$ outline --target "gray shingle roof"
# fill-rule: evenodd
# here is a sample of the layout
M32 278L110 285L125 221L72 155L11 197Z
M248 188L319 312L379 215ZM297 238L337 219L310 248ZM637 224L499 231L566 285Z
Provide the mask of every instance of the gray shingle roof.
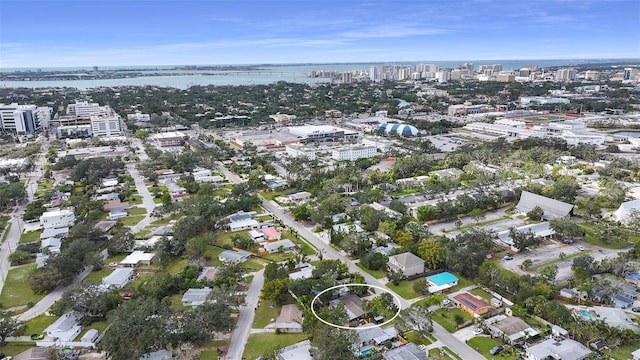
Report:
M519 212L525 213L538 206L543 209L544 213L543 218L548 220L568 216L574 206L570 204L526 191L522 191L520 200L516 207Z

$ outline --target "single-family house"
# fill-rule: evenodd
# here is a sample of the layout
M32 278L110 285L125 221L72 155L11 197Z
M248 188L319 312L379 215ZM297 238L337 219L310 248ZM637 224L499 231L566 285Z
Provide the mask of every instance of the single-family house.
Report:
M195 307L200 305L206 302L212 290L211 288L206 287L201 289L199 288L191 288L186 291L182 297L181 302L183 306L188 306Z
M104 206L103 207L104 212L119 209L125 209L129 208L129 203L127 202L122 202L118 199L119 200L113 200L106 202Z
M127 211L123 208L116 208L109 210L109 220L114 221L127 217L128 215Z
M365 325L354 328L358 336L358 347L362 354L366 355L367 351L385 344L383 343L397 339L398 333L395 327L392 326L384 329L378 326L373 327L371 326Z
M527 341L540 335L540 331L531 327L531 326L521 319L517 317L502 315L497 315L486 320L485 324L491 333L493 337L506 337L511 345L523 341Z
M150 265L155 257L155 253L148 253L140 250L136 250L131 253L124 258L120 263L122 265L128 267L133 267L141 265Z
M46 264L48 260L50 255L41 253L37 253L36 256L36 266L38 269L43 267L47 265Z
M255 243L256 242L261 242L265 241L265 236L261 231L254 229L253 229L249 231L249 235Z
M520 201L516 206L516 210L521 213L526 213L528 212L537 206L541 208L544 212L543 218L546 220L550 220L565 217L570 215L573 209L574 205L553 199L526 191L522 191Z
M280 315L276 318L274 326L279 332L294 333L298 333L302 332L302 313L295 304L288 304L282 306L281 310Z
M585 346L575 340L563 338L549 338L549 339L534 345L526 349L526 356L528 360L545 360L549 359L564 360L581 360L587 358L592 352Z
M90 329L82 336L81 341L81 342L86 343L94 343L97 339L99 335L99 333L97 329Z
M262 246L266 251L270 253L274 253L282 251L288 251L292 250L296 248L296 244L291 241L292 240L286 239L282 239L284 240L280 240L273 242L267 242L262 244Z
M429 358L424 350L420 349L416 344L412 343L408 343L404 345L393 349L388 350L382 354L382 358L385 360L429 360Z
M42 250L47 249L49 252L54 253L58 253L60 252L61 244L62 240L60 238L53 237L49 238L48 238L41 241L40 248Z
M313 270L315 270L315 266L309 264L309 266L306 266L301 268L297 271L289 273L288 276L290 280L298 280L311 278L313 275Z
M422 273L424 272L424 266L425 262L417 256L409 252L399 254L395 255L389 257L388 264L389 268L395 271L399 272L406 277Z
M108 187L114 187L118 185L118 179L114 177L115 178L106 178L102 179L101 183L101 187L105 188Z
M79 324L81 317L77 314L73 312L69 312L64 314L53 323L46 328L44 332L47 336L57 340L63 344L74 340L81 332L82 328Z
M560 296L564 298L571 299L577 298L578 297L578 293L571 289L567 288L562 288L559 293Z
M347 294L337 299L330 301L330 305L334 307L338 305L338 303L342 303L345 308L349 322L357 322L365 318L368 312L364 310L362 306L362 299L354 294Z
M453 287L457 285L459 279L454 275L448 272L444 272L426 277L428 286L428 292L433 293L444 292Z
M617 308L625 309L631 307L634 303L634 299L625 295L621 293L617 293L612 297L611 301L613 306Z
M45 228L40 235L40 239L43 240L47 238L51 238L53 237L58 238L62 238L61 239L68 236L69 234L69 227L64 227L60 228Z
M111 192L111 193L102 194L102 195L96 197L96 200L109 201L115 201L120 199L119 196L119 194L115 192Z
M121 267L115 269L107 276L102 279L102 284L110 288L123 288L127 285L132 281L134 277L134 273L135 273L133 268L119 268Z
M631 355L633 356L633 360L640 360L640 348L638 348L638 349L632 352Z
M40 217L40 222L43 228L47 229L50 228L60 228L69 227L73 225L75 221L74 209L66 208L68 209L60 209L50 210L43 213Z
M276 241L281 239L281 234L279 231L272 227L268 227L266 228L260 229L260 231L264 236L264 238L268 241Z
M229 230L232 232L243 230L256 229L259 227L259 223L257 220L249 218L250 219L244 219L235 221L231 221L228 225Z
M238 261L243 262L250 258L250 254L246 252L242 252L230 250L225 250L220 253L218 257L220 261L229 263L230 262L236 262Z
M491 307L489 303L484 300L474 296L472 294L465 292L456 295L452 297L453 302L460 308L466 312L473 316L480 316L487 313Z
M310 353L311 344L309 340L304 340L304 341L285 347L279 350L277 357L277 360L314 360Z
M345 234L348 234L354 231L357 233L362 233L366 231L360 227L357 223L352 224L340 223L341 224L336 224L332 227L335 232L341 232Z

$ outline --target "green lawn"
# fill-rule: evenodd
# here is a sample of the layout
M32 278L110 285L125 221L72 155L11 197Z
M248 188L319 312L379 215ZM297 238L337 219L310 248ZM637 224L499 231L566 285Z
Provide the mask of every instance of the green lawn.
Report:
M191 307L184 306L181 301L183 294L178 293L173 295L169 297L172 310L181 311L191 309Z
M463 277L459 274L458 273L454 273L454 274L458 279L458 284L450 289L451 292L455 292L467 287L471 286L475 284L472 280L467 279Z
M264 191L260 192L260 195L269 200L274 200L276 197L285 195L293 192L297 190L294 188L287 188L289 189L285 189L277 191Z
M477 351L486 358L491 360L494 359L513 359L518 355L511 354L509 350L504 350L497 355L490 355L489 352L490 349L501 344L494 339L487 337L480 336L472 338L466 343L471 347Z
M210 259L208 266L222 266L223 264L218 258L219 255L224 249L212 246L208 246L205 252L205 257Z
M457 324L455 320L455 315L459 315L463 318L463 323L472 319L472 317L468 314L462 310L457 308L443 308L432 312L432 320L436 322L442 326L448 331L452 333L457 330Z
M436 341L432 334L431 336L430 334L425 337L421 338L420 338L419 334L412 330L404 334L404 338L410 342L412 342L418 345L427 345L432 343Z
M420 278L410 281L403 281L397 286L390 282L385 285L405 299L409 300L425 294L421 294L416 292L413 288L413 284L419 280L424 280Z
M52 316L40 315L26 322L26 328L24 333L27 337L32 334L42 334L47 327L55 322L59 318L56 316Z
M90 273L83 281L88 283L99 284L104 277L109 275L113 270L109 268L103 268L103 269L95 271L95 270Z
M147 210L144 208L136 207L138 208L131 208L126 210L129 215L145 215L147 214Z
M199 359L202 360L219 360L216 350L204 350L206 351L201 351L200 354Z
M386 276L386 274L384 271L380 270L371 270L364 267L359 261L356 265L363 270L371 275L377 279L378 279L382 278Z
M262 262L254 258L244 262L243 264L243 268L250 271L257 271L263 268L265 264Z
M30 303L36 303L42 299L44 295L35 294L32 290L29 284L28 275L35 269L36 265L34 264L26 264L28 265L17 266L10 269L0 297L0 303L4 308L8 308L21 305L27 305Z
M4 353L7 356L15 356L30 349L35 346L35 342L11 342L4 346L0 347L0 352Z
M628 345L620 347L614 351L610 350L604 350L603 352L606 356L607 357L618 360L625 360L633 358L631 354L634 351L638 349L638 345L632 344L633 345Z
M419 188L413 188L411 189L406 189L392 193L391 192L390 196L398 196L396 197L413 194L418 192L422 190Z
M502 217L488 220L476 222L462 226L458 227L451 228L444 231L442 232L458 231L486 225L495 223L500 222L511 219L512 218L508 216L504 216Z
M492 295L483 289L481 288L475 288L470 291L470 293L478 296L484 299L488 302L490 302L493 297Z
M307 339L307 334L286 334L264 333L259 334L254 334L250 335L243 354L243 358L250 359L254 359L273 350L288 346Z
M19 242L23 243L39 241L42 231L32 231L21 234L21 236Z
M562 259L558 258L554 260L542 263L532 267L528 269L529 272L541 269L545 267L559 263L569 259L575 258L584 255L588 254L592 251L591 250L587 250L566 256Z
M145 215L132 215L134 216L130 216L120 219L119 221L125 226L133 226L135 225L143 219L145 218Z
M439 348L436 348L429 350L429 354L428 352L429 359L438 360L452 360L452 358L445 352Z
M585 234L584 240L589 243L606 248L613 249L618 249L626 246L631 242L624 240L612 243L606 243L594 236L595 231L596 232L594 224L587 224L583 223L578 225ZM632 236L628 240L636 239L636 237Z
M312 255L317 254L317 250L313 244L309 243L306 239L299 237L298 240L298 245L301 246L303 254L306 255Z
M189 264L189 260L187 259L183 259L177 258L179 259L174 259L168 264L166 272L172 275L175 275L183 271L185 267Z
M279 315L281 307L276 305L273 301L269 300L261 300L260 305L256 311L253 326L253 328L263 328L270 323L270 319L275 319Z
M144 203L139 195L133 195L127 199L125 200L128 202L133 205L139 205Z

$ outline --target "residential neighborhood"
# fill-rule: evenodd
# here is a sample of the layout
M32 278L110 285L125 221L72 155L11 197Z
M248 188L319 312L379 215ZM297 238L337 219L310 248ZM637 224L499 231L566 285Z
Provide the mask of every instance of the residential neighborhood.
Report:
M393 79L402 68L384 67L384 79L358 74L359 81L324 84L277 83L263 86L196 86L186 89L129 86L81 90L69 88L52 90L0 89L0 103L16 104L11 113L49 107L47 123L24 135L3 127L1 160L27 159L28 165L2 167L2 246L0 250L0 351L17 359L43 359L56 355L103 359L393 359L635 359L640 349L640 168L637 141L640 124L637 69L626 79L626 68L598 68L602 76L587 81L587 64L569 82L562 68L537 68L517 81L497 70L464 65L466 75L452 81L437 81L443 75ZM606 100L611 107L600 109L595 104Z

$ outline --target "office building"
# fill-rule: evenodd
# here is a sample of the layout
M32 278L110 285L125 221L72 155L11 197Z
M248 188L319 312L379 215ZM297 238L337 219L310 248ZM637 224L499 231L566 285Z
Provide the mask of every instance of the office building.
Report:
M351 72L345 72L341 74L341 77L342 83L347 84L348 84L352 83L353 79L353 76Z
M451 72L444 70L442 71L438 71L436 74L436 78L439 83L444 83L450 80L451 80Z
M334 160L343 161L343 160L352 161L362 158L369 158L373 157L377 155L377 150L375 146L365 146L359 145L357 146L351 146L342 148L334 149L332 152L332 157Z
M93 136L117 136L122 135L121 124L121 119L119 115L115 114L109 115L90 115L91 129Z
M381 81L380 80L380 74L378 69L377 66L373 65L375 66L371 66L369 70L369 75L370 81L375 82Z
M36 105L18 105L16 102L8 105L0 104L0 124L3 132L12 132L18 134L32 134L41 129L40 114Z

